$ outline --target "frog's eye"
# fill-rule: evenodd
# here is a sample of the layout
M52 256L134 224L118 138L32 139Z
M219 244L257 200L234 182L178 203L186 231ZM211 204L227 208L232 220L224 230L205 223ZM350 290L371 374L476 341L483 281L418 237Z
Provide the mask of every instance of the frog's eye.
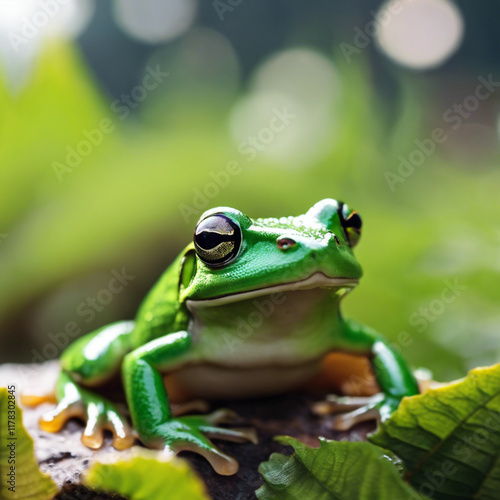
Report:
M361 236L362 222L361 218L357 212L348 208L349 207L340 201L338 208L338 212L342 227L342 228L350 246L353 247L357 244Z
M199 222L195 230L194 237L194 244L196 252L200 259L209 267L221 267L225 265L237 255L241 245L241 229L235 222L226 216L221 214L216 214L208 217Z

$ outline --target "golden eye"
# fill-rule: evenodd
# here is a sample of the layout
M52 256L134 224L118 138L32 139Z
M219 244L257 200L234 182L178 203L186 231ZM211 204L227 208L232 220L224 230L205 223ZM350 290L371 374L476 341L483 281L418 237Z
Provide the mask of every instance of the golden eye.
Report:
M338 208L338 212L343 231L350 246L353 247L357 244L360 238L361 234L362 224L362 220L358 213L354 210L350 210L348 206L341 202L340 201Z
M194 235L194 244L196 252L200 259L209 267L221 267L227 264L238 254L241 244L241 229L235 222L225 215L219 214L215 214L210 216L198 223Z

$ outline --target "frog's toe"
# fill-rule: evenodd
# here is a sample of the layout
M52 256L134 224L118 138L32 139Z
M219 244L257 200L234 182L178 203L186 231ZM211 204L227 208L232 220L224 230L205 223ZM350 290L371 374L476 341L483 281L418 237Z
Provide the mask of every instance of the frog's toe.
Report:
M83 404L79 401L68 401L63 399L56 407L56 408L43 414L40 419L39 422L40 427L45 431L54 433L60 431L70 419L77 418L85 420L86 416L86 412Z
M255 429L250 427L246 428L229 428L219 427L219 424L233 424L241 422L241 417L234 411L227 409L220 409L202 417L207 424L200 427L200 431L212 438L236 442L251 442L257 445L258 441L257 433Z
M204 415L204 419L209 423L213 425L226 424L233 424L241 421L241 419L237 413L232 410L223 408L206 415Z
M372 420L386 420L398 406L401 398L389 396L380 393L367 398L329 396L326 401L316 403L313 408L313 412L319 415L335 414L332 423L333 429L343 431L347 430L359 423Z
M233 475L239 470L239 463L232 457L224 453L206 439L206 442L201 443L189 442L184 442L170 446L170 448L175 454L185 451L194 452L204 457L218 474L223 475Z
M132 428L124 418L117 412L112 410L108 410L107 415L107 419L104 425L105 429L112 432L113 436L113 447L118 450L122 450L127 449L133 446L136 440L136 435Z
M104 431L110 431L113 435L113 447L118 450L123 450L132 447L136 439L132 429L125 419L113 408L103 408L102 404L97 403L89 403L87 410L87 424L81 440L84 445L92 449L98 449L102 447L104 440Z
M333 418L332 425L332 429L339 431L346 431L350 429L354 426L362 422L375 420L379 420L379 410L375 407L368 406L364 406L352 411L345 413L337 415Z
M104 440L104 416L101 409L94 403L89 403L87 410L87 420L86 427L82 435L81 440L82 444L94 450L101 448Z
M256 430L253 428L224 428L212 426L208 426L204 427L200 427L200 430L210 438L223 440L235 442L250 442L254 444L258 444L258 438Z
M69 419L76 418L87 423L81 438L82 443L93 450L101 448L104 441L104 430L110 431L113 435L113 446L118 450L129 448L134 444L136 438L132 429L126 420L115 407L112 403L102 398L85 393L81 391L74 394L69 394L60 401L56 408L42 415L39 421L40 428L48 432L57 432L63 428Z
M222 452L212 443L211 438L235 442L242 442L249 441L257 443L256 430L239 428L224 428L216 426L212 423L230 415L225 411L219 411L209 415L176 417L171 419L157 427L151 432L143 434L139 433L144 444L150 448L163 449L176 453L184 451L194 452L203 456L212 466L215 471L222 475L232 475L238 471L238 463L234 458Z
M369 405L374 402L373 397L356 397L332 395L328 395L324 401L317 402L313 405L312 410L316 415L322 416L340 413L358 409Z
M179 416L194 413L206 413L209 409L209 404L206 400L196 399L181 403L176 403L171 405L172 414L176 417Z

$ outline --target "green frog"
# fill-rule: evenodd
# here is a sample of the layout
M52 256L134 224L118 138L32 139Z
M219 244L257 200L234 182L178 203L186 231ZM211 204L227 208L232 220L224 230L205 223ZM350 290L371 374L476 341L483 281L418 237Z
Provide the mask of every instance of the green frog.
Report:
M317 375L324 357L335 350L370 357L381 393L364 406L344 415L344 422L356 422L352 415L361 417L375 410L383 420L394 411L403 397L419 393L417 383L406 363L378 332L341 316L340 300L358 284L362 270L352 251L360 238L362 226L360 215L345 204L332 199L323 199L302 215L278 218L252 219L234 208L218 207L204 213L195 227L193 240L172 263L142 303L135 320L115 323L80 338L67 348L61 356L61 371L56 388L57 407L41 417L40 426L55 433L72 417L82 418L86 423L81 442L92 448L99 448L103 442L103 430L112 431L115 449L131 447L137 438L149 448L197 452L207 459L218 473L228 475L237 472L238 462L213 445L212 438L241 442L256 440L253 429L222 426L235 421L235 415L226 409L207 414L180 415L172 411L163 376L174 373L178 383L191 394L205 399L242 398L276 394L292 390ZM122 409L95 390L120 374L133 427Z

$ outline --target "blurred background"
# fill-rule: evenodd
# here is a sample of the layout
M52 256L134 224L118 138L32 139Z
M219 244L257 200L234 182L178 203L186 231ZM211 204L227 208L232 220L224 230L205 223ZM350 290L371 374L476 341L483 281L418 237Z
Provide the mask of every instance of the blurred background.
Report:
M0 362L36 362L57 357L70 340L112 321L133 317L140 301L175 256L188 244L200 213L217 205L235 206L252 217L298 215L324 197L338 198L359 210L365 225L356 254L365 271L361 284L344 302L345 313L373 326L395 342L414 366L428 366L441 381L463 376L469 368L499 361L500 299L500 203L499 139L500 107L500 4L484 0L474 2L442 0L360 1L170 0L118 0L103 2L85 0L1 0L0 5Z

